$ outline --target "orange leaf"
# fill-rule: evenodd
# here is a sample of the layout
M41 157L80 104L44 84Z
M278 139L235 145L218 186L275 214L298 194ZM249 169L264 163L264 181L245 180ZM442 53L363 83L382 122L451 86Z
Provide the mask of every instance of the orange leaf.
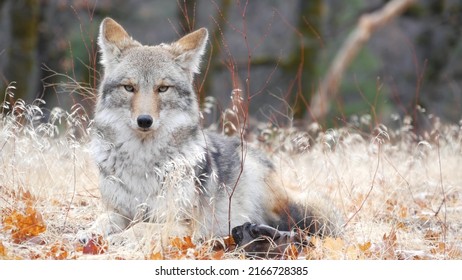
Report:
M182 250L180 249L182 249L182 245L183 243L181 239L182 238L176 237L175 237L170 240L170 243L172 247Z
M431 249L430 252L433 254L445 254L447 252L446 248L446 244L443 242L438 242L436 245L436 247Z
M54 244L53 244L50 249L46 254L46 257L50 259L59 260L64 260L68 258L68 253L64 245L64 244L58 242Z
M156 252L158 253L152 253L149 259L152 260L164 260L163 256L162 256L161 252Z
M184 238L183 237L184 245L186 248L187 249L191 248L195 248L195 244L192 241L192 240L191 236L186 236Z
M188 249L197 247L193 244L191 237L189 236L187 236L182 238L178 237L172 238L170 242L171 246L182 251L186 251Z
M234 249L236 245L236 244L232 236L232 235L228 236L223 238L223 239L225 247L226 248L230 249Z
M5 215L2 219L2 222L4 226L4 229L11 232L14 243L21 243L28 240L33 237L37 236L46 230L46 226L40 213L35 210L32 206L27 206L24 214L16 210L12 210L9 215Z
M405 206L401 206L399 210L399 217L402 218L407 218L408 216L408 212L409 212L407 207Z
M360 250L360 251L364 252L368 251L371 247L371 242L369 241L363 244L358 244L358 246Z
M87 254L96 255L105 253L107 251L108 247L107 243L101 235L92 235L92 237L83 248L83 254Z
M221 260L223 258L224 254L224 250L220 250L216 252L215 252L212 257L212 260Z
M284 258L290 260L296 260L298 258L299 252L297 248L294 244L291 244L285 249L284 254Z
M0 240L0 260L2 257L6 257L7 253L7 251L2 242Z

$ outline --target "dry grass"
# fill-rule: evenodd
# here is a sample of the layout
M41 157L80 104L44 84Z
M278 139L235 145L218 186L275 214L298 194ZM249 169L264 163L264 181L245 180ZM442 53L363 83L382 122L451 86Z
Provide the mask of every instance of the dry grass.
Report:
M462 135L460 126L436 126L426 139L418 137L412 133L412 128L408 125L396 131L387 131L384 126L373 131L370 135L364 136L349 128L342 128L319 133L312 146L307 152L293 156L283 156L284 170L299 181L301 186L311 191L320 190L328 193L341 210L345 219L344 234L341 240L330 240L315 249L321 251L321 255L314 254L316 258L416 259L460 259L462 255L462 241L459 233L462 227L462 206L461 202L462 180L459 171L462 155ZM336 249L335 253L323 251L322 245Z
M265 129L260 132L260 147L273 157L278 168L288 181L296 182L302 194L309 196L319 192L326 193L338 207L345 221L344 232L342 238L321 240L313 238L312 246L304 249L297 257L315 259L462 259L462 241L459 233L462 229L462 178L460 171L462 160L462 131L460 126L435 124L432 131L424 137L416 137L407 121L399 129L391 131L381 125L366 135L353 127L347 127L322 131L314 124L302 131L294 129ZM87 227L101 212L97 182L97 170L86 147L89 136L89 119L78 106L70 113L54 109L49 123L40 123L37 119L43 115L39 107L18 102L14 104L3 103L8 109L0 121L0 204L2 216L0 227L0 259L62 259L101 258L105 259L184 258L209 258L222 259L243 257L240 252L218 250L216 244L227 242L223 239L211 240L199 246L186 239L174 239L157 254L151 240L152 230L145 230L148 225L139 225L124 235L125 243L107 244L106 239L94 243L95 248L83 248L75 238L77 231Z

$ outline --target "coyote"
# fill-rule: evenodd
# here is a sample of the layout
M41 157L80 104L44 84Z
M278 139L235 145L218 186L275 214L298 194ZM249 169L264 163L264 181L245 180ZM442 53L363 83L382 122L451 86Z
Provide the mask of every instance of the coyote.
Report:
M99 90L94 119L94 131L91 143L92 154L99 168L100 178L99 184L102 200L108 212L99 217L90 229L106 235L119 232L140 221L162 224L174 221L181 229L181 234L202 238L230 235L232 229L246 223L263 224L282 230L289 230L296 227L304 229L312 234L336 234L338 230L338 218L329 204L321 205L319 201L312 205L294 199L293 191L285 188L272 163L263 153L239 139L225 136L201 128L199 104L193 86L194 74L198 73L201 58L207 48L208 32L205 28L199 29L170 44L146 46L131 38L122 26L109 17L101 23L98 43L101 50L104 74Z

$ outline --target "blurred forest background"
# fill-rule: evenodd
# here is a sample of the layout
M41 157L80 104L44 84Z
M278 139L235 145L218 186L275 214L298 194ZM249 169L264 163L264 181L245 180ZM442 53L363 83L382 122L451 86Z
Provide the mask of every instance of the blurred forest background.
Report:
M315 117L311 114L310 101L326 74L334 58L350 33L356 27L361 16L380 10L391 1L381 0L254 0L248 1L226 0L179 0L175 1L153 0L100 1L80 0L0 0L0 98L12 102L19 98L31 103L37 98L45 99L48 110L56 106L69 110L76 102L84 105L90 115L101 75L96 42L99 24L104 17L110 16L123 25L132 36L143 44L154 44L173 41L192 30L202 27L209 28L210 44L202 65L202 72L196 79L196 87L203 105L212 108L207 122L215 122L220 116L220 112L230 106L232 90L236 88L242 89L252 117L286 126L293 121L316 119L327 126L344 124L356 116L370 115L373 123L397 124L406 115L413 117L416 126L425 126L429 115L437 116L446 122L459 122L462 116L462 0L418 0L371 35L348 66L339 84L338 94L329 99L330 106L327 115ZM14 98L5 94L6 87L14 80L16 89Z

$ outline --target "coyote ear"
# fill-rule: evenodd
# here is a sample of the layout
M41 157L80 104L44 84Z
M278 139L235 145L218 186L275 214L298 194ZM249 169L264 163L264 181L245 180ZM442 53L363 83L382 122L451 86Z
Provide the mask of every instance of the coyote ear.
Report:
M98 43L102 53L102 59L101 63L107 68L112 66L118 62L124 50L136 46L140 46L140 43L132 39L120 24L110 18L105 18L102 22L100 26L100 35L99 33Z
M168 46L171 53L176 56L175 60L184 68L187 69L193 73L199 73L199 67L201 58L205 51L208 37L208 32L206 28L202 28L182 37L182 38Z

